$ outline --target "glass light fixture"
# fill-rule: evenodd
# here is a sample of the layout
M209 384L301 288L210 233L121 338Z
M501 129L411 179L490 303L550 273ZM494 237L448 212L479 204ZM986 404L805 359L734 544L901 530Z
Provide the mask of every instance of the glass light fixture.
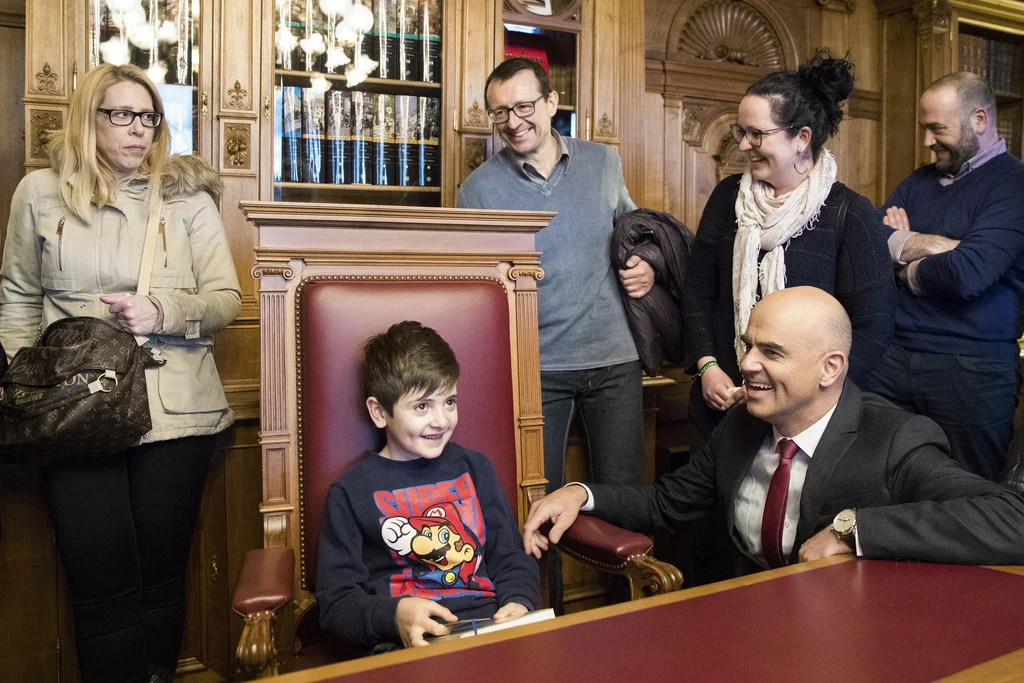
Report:
M119 37L113 37L100 44L99 49L104 62L113 64L117 66L123 65L129 61L129 45Z
M319 73L310 78L311 87L316 94L322 94L331 88L332 84L328 81L324 75Z
M162 61L156 61L153 65L148 68L145 73L155 84L162 84L166 83L167 68L164 66Z

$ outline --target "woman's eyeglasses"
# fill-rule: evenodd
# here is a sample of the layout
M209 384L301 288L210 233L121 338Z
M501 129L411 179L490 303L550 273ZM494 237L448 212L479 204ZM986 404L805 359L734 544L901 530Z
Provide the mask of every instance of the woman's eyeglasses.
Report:
M742 143L744 136L749 141L752 147L757 148L761 146L763 136L772 133L793 128L795 126L786 126L765 130L760 130L755 128L745 129L738 124L731 124L730 129L732 135L737 143Z
M143 126L149 128L156 128L162 122L163 114L156 112L134 112L129 110L117 109L111 109L97 108L98 112L106 114L111 124L117 126L129 126L134 122L136 118L140 119Z

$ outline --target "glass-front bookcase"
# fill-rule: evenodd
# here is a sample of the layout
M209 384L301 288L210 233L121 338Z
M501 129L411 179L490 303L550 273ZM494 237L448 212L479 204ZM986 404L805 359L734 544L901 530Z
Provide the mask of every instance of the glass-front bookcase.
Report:
M552 127L564 136L587 136L587 122L579 107L580 35L583 27L580 20L581 4L580 0L511 0L505 4L504 19L504 58L522 57L536 61L548 72L553 90L557 91L559 100L556 113L552 120Z
M273 196L275 200L437 206L441 204L443 0L274 0L274 65Z
M104 63L122 64L130 63L142 68L157 87L164 105L166 118L171 131L172 153L188 154L199 151L199 115L201 103L199 93L200 29L202 22L200 0L89 0L87 37L89 69Z

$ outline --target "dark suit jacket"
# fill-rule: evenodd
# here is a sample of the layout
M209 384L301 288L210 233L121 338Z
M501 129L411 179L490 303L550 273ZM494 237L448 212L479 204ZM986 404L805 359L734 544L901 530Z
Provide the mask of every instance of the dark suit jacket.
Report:
M809 464L800 504L800 518L790 562L797 562L799 547L817 532L831 525L836 512L856 507L859 542L866 558L901 559L967 564L1024 564L1024 498L1008 488L961 470L949 456L947 439L931 419L905 412L871 393L864 393L848 379L836 409ZM771 426L752 416L741 406L730 411L713 433L705 447L692 456L688 464L649 486L590 485L594 498L594 515L631 530L647 533L676 527L679 523L705 515L722 505L736 546L761 569L765 564L749 555L735 532L734 504L739 488Z

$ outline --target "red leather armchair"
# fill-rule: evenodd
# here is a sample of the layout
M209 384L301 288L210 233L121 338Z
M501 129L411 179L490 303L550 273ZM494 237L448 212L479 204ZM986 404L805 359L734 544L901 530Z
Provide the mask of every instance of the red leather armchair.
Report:
M362 345L369 336L400 320L415 319L438 330L454 350L461 366L459 421L453 440L489 456L508 498L523 522L530 502L544 494L535 282L542 277L532 236L551 216L524 212L497 214L454 210L359 207L302 207L245 203L243 209L260 230L254 274L260 282L262 383L260 436L263 451L265 548L247 554L235 589L232 606L247 621L237 652L241 668L256 675L276 673L279 662L291 669L315 665L341 655L308 646L316 637L314 590L318 536L325 498L331 482L367 451L380 448L380 436L367 417L359 373ZM592 518L580 518L560 544L569 554L600 569L628 577L633 598L678 589L683 578L676 568L648 557L652 541Z

